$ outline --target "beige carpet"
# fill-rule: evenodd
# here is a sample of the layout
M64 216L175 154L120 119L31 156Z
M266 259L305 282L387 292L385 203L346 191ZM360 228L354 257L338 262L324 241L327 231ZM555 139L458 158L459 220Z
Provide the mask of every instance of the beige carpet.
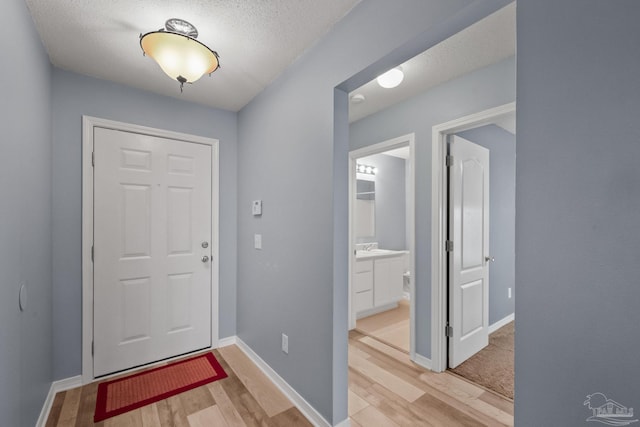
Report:
M451 371L452 372L486 388L506 397L513 399L514 393L514 322L510 322L490 335L488 346Z
M398 307L370 316L357 320L356 325L356 330L368 336L370 336L384 343L404 352L409 353L410 349L410 310L409 301L403 299L398 303Z

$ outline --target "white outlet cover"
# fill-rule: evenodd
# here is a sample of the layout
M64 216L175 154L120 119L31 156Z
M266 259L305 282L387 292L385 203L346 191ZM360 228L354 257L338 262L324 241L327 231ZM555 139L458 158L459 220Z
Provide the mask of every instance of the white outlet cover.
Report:
M254 234L254 248L257 249L262 249L262 235L260 234Z

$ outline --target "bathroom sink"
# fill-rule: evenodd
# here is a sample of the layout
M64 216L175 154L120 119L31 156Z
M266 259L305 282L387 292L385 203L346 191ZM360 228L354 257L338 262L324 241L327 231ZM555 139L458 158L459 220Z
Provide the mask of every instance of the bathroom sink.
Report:
M399 255L405 253L404 251L391 250L383 249L373 249L369 250L359 250L355 253L357 258L369 258L386 256L395 255Z

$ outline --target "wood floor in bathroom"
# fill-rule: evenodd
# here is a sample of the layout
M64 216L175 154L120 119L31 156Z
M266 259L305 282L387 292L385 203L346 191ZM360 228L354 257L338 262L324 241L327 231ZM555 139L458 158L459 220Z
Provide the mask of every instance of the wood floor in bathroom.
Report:
M410 304L409 300L401 299L396 308L357 320L356 325L356 330L366 335L371 336L384 343L404 352L409 353L410 349Z

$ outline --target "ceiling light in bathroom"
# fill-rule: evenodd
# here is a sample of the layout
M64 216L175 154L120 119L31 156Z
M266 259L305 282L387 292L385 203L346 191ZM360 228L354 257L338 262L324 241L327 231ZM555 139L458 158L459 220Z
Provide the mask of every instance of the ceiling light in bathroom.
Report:
M377 173L378 169L374 166L361 164L357 164L356 169L358 174L359 173L371 175L375 175Z
M379 85L384 88L394 88L398 86L403 80L404 74L401 67L396 67L379 76L377 79Z

